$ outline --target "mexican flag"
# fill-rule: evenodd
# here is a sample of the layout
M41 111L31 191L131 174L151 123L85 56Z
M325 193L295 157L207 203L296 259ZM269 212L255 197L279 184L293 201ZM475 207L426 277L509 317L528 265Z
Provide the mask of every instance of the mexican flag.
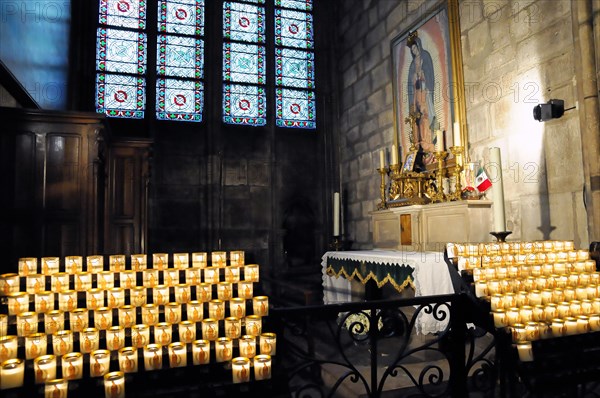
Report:
M480 167L477 173L476 180L475 178L475 183L476 187L479 192L484 192L492 186L492 184L490 180L484 170L483 167Z

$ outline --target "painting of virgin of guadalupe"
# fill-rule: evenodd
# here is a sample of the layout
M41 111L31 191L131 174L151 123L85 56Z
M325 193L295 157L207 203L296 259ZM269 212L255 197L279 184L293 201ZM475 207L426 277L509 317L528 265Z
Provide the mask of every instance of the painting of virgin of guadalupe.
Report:
M392 41L392 51L395 117L399 144L406 155L412 146L423 151L423 165L434 163L433 153L436 143L436 130L443 130L445 138L445 148L452 146L453 98L452 68L447 7L442 7L419 25L404 32Z

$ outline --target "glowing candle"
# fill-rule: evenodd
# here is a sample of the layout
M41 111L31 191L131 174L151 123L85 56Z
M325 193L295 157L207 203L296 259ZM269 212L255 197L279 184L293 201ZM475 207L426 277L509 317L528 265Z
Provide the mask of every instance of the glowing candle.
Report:
M164 271L163 272L164 280L164 284L168 286L174 286L178 284L179 282L179 269L168 269Z
M212 341L216 340L219 334L219 329L218 320L211 318L207 318L202 320L202 338L206 340Z
M78 352L71 352L62 356L62 377L68 380L81 379L83 374L83 355Z
M125 304L125 290L122 288L112 288L107 291L107 303L109 308L119 308Z
M27 276L31 274L35 274L37 271L37 258L33 257L29 257L27 258L20 258L18 261L18 272L20 276Z
M180 269L187 269L189 266L189 257L188 253L174 253L173 256L174 264L175 268Z
M130 270L120 271L119 279L120 287L126 289L130 289L134 287L136 287L137 282L136 281L136 272Z
M42 355L34 359L33 363L34 375L36 384L40 384L44 383L49 380L56 378L56 357L53 355Z
M32 294L39 293L46 290L46 280L45 275L41 274L30 274L26 279L26 283L27 287L26 289L27 293Z
M215 354L216 362L224 362L228 361L232 359L233 349L232 340L227 337L221 337L216 340L215 345Z
M184 284L177 284L174 289L175 289L175 296L177 303L181 303L180 304L189 302L191 299L191 293L190 286L186 283Z
M147 304L142 306L142 323L146 324L147 325L155 325L159 320L159 310L157 305L155 304Z
M104 300L105 293L104 290L95 288L87 291L86 295L87 309L95 310L105 305Z
M159 285L159 275L158 270L154 269L147 269L143 271L143 281L145 287L148 287L153 288Z
M90 353L90 377L99 377L103 376L109 372L111 355L109 350L95 350Z
M168 254L166 253L154 253L152 256L153 268L159 270L165 270L168 266Z
M260 340L259 344L260 348L260 353L265 354L273 357L276 353L276 333L262 333L260 336Z
M159 322L154 327L154 337L155 343L160 345L165 346L169 345L172 341L172 327L170 323L164 322Z
M578 331L577 318L573 317L565 317L564 320L565 331L565 335L573 335L578 333Z
M436 152L440 152L444 151L443 133L442 130L436 130L435 133L436 137L435 150Z
M6 336L7 335L8 325L8 315L6 314L0 314L0 337Z
M125 380L123 372L118 371L116 372L111 372L104 375L104 380L105 398L125 398Z
M55 305L54 294L52 291L46 291L35 294L35 312L40 313L44 313L55 309Z
M132 345L137 348L141 348L149 343L150 337L150 330L148 325L142 324L136 324L131 329L131 335Z
M271 378L271 357L268 355L257 355L254 359L254 370L255 380L265 380Z
M29 308L29 294L25 292L18 292L14 293L10 293L8 296L8 315L18 315L24 312L28 312Z
M74 275L74 287L76 291L87 291L91 289L92 287L92 274L91 274L87 272L79 272Z
M14 273L8 273L0 275L0 296L7 296L11 294L18 293L19 291L19 275Z
M38 315L33 312L23 312L17 316L17 334L19 337L26 336L30 334L38 332Z
M73 351L73 335L72 331L68 330L60 330L52 335L52 339L53 351L54 355L59 356L63 356Z
M103 271L103 257L100 255L94 255L86 257L86 261L87 271L93 274L96 274Z
M232 284L227 282L221 282L217 284L217 295L219 300L223 300L226 301L231 299L233 294Z
M250 378L250 360L245 357L237 357L232 359L232 369L233 383L239 383L248 382Z
M17 336L11 335L7 335L9 336L4 336L0 337L0 363L1 363L9 359L13 359L17 358L18 340Z
M215 267L208 267L204 269L204 282L210 284L214 284L219 282L219 269Z
M74 311L77 307L77 291L73 290L64 290L58 294L59 309L65 312L69 312Z
M245 261L245 255L244 251L240 250L236 251L231 251L230 254L230 265L233 266L237 266L244 265Z
M246 334L254 336L257 336L261 334L262 324L261 317L254 315L248 315L245 319L245 326Z
M100 330L105 330L111 327L113 323L112 309L107 307L101 307L94 310L94 327Z
M194 300L189 302L186 305L186 312L187 320L191 321L192 322L197 322L203 319L203 303L200 302L196 300Z
M83 260L82 256L66 256L65 259L65 272L69 273L70 274L74 274L81 273L83 270Z
M259 282L259 265L257 264L248 264L244 266L244 280L246 281L255 282Z
M53 378L49 379L45 382L44 391L44 398L66 398L68 393L68 380L61 378L57 379Z
M253 358L256 354L256 337L251 335L242 335L239 340L239 351L241 356L248 358Z
M144 254L132 254L131 257L131 268L133 271L140 272L146 270L147 266L147 256Z
M186 284L189 285L197 285L201 283L201 273L202 275L201 269L196 267L191 267L193 268L187 268L185 271Z
M125 305L118 308L119 325L125 328L129 328L133 326L136 322L136 314L135 307L129 305Z
M225 336L233 339L238 339L241 335L241 319L234 317L227 317L224 322L225 332Z
M231 265L225 269L225 281L231 283L236 283L240 281L240 270L241 266L235 265Z
M179 342L175 342L168 345L169 357L169 365L171 368L178 367L183 367L187 366L187 357L186 348L185 344Z
M533 357L532 346L530 341L521 341L517 343L517 348L518 352L519 360L523 362L529 362L533 361Z
M119 368L121 372L128 373L136 373L138 370L138 366L137 349L134 347L125 347L120 349L118 353Z
M157 305L165 305L169 300L170 295L169 292L169 286L165 285L157 285L152 289L153 295L153 303Z
M208 302L209 317L212 318L219 320L223 320L225 316L225 302L221 300L217 299L214 299Z
M206 364L210 363L210 342L207 340L201 339L203 340L195 340L192 344L193 365L199 365Z
M214 267L221 267L225 266L226 262L226 252L222 251L216 251L211 253L211 265Z
M251 299L253 296L253 283L251 282L246 281L242 281L238 283L237 294L239 298L247 299Z
M340 235L340 197L339 192L334 192L333 203L333 236L337 236L336 237Z
M229 313L231 317L241 318L245 317L246 311L246 300L243 298L234 298L229 301Z
M110 271L102 271L97 274L97 288L104 290L108 290L109 289L114 288L114 273Z
M141 287L137 287L130 289L129 299L130 297L130 303L132 306L139 307L143 306L147 304L147 300L146 287L140 286Z
M25 361L21 359L10 359L5 361L1 364L0 371L0 390L8 389L20 387L23 385L24 377L24 365Z
M254 315L263 316L267 316L269 311L269 307L268 296L255 296L252 301L253 305L253 313Z
M106 332L106 345L108 349L112 351L116 351L124 347L125 343L125 329L121 326L111 326Z
M59 268L60 262L58 257L43 257L41 260L41 264L42 274L47 275L51 275L55 274L59 272Z
M198 300L202 302L207 302L211 300L212 298L212 285L211 283L203 282L204 283L200 283L197 287L197 291L196 295Z
M157 344L150 344L145 346L143 351L144 359L144 367L146 371L158 370L162 369L162 346Z
M51 277L51 290L55 292L63 292L69 289L69 274L68 274L64 272L60 272L53 274Z
M34 333L25 337L25 347L26 359L33 359L46 354L47 346L47 335L44 333Z
M179 323L178 328L179 336L179 340L184 343L190 343L196 339L196 324L193 322L187 321L183 321Z
M121 272L125 270L125 262L126 260L125 255L110 255L109 258L109 270L116 273Z
M95 350L99 350L99 331L95 328L84 328L80 333L79 337L80 351L83 353L89 353Z
M492 196L494 213L494 232L502 232L506 230L504 195L503 187L502 168L500 150L497 146L490 148L490 163L496 167L497 171L497 177L492 186Z
M193 267L199 268L203 268L207 267L208 257L206 252L194 252L196 253L192 253L192 263Z

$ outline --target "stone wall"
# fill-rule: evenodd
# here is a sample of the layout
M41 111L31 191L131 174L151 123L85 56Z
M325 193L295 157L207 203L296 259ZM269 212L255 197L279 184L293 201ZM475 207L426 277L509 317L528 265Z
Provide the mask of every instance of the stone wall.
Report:
M488 147L495 146L501 147L507 222L507 229L512 230L511 239L574 239L577 247L586 247L588 243L586 215L583 200L583 176L578 109L568 110L562 118L543 123L533 120L532 107L553 98L565 99L565 109L574 106L577 96L570 0L505 1L495 0L461 0L459 9L469 143L468 153L471 161L489 162ZM368 249L372 247L371 213L379 202L379 149L386 149L389 154L395 132L394 128L391 54L390 41L422 18L438 1L345 0L338 3L340 19L338 28L342 57L339 64L340 75L340 151L342 188L345 196L344 233L355 249ZM490 171L493 180L497 177Z

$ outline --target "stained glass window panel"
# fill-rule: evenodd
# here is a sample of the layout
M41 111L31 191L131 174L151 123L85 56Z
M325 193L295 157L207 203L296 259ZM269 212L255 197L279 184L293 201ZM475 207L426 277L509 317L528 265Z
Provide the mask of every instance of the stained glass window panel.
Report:
M144 118L145 100L145 80L139 77L105 74L97 74L96 83L96 109L98 113L103 113L111 117L140 118Z
M275 6L280 7L310 11L312 10L312 0L275 0Z
M257 84L265 84L265 49L263 46L234 43L224 43L223 60L223 78L225 81L250 83Z
M157 49L157 68L160 75L194 78L203 78L203 56L204 46L202 40L189 37L159 35Z
M231 124L262 126L266 124L266 97L264 88L259 86L252 86L234 85L224 84L223 111L224 122Z
M301 88L314 88L314 53L305 51L280 48L276 48L276 84L280 86L287 86Z
M138 29L145 29L146 25L146 0L100 0L99 7L99 22L104 25L118 26L122 27Z
M232 2L225 2L223 6L224 7L223 20L224 27L223 28L224 37L229 40L241 41L255 43L265 43L265 8L257 6Z
M190 35L204 35L204 0L160 0L158 12L158 28L160 32Z
M316 128L316 120L314 92L279 88L276 91L276 126L283 127L308 128L312 129Z
M157 84L157 118L163 120L178 120L198 122L202 121L203 95L203 86L201 82L197 81L187 81L172 79L158 79Z
M290 47L306 49L314 49L313 24L312 15L307 13L281 9L275 9L275 41L276 45Z
M111 72L138 74L143 74L146 70L146 35L142 33L113 29L99 28L97 36L97 70L102 72L106 71Z

